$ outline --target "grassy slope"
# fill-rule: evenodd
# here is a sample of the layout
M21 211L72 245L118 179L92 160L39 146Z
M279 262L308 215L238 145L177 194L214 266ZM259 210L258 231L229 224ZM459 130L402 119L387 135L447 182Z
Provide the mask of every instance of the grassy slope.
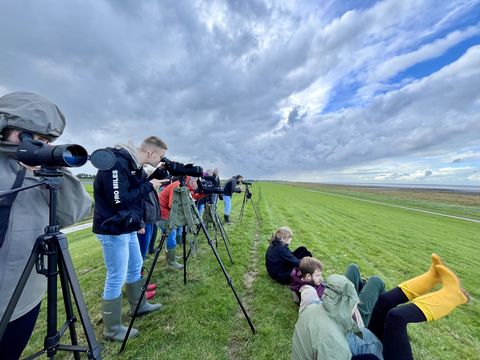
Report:
M378 188L357 186L329 185L325 184L303 183L289 183L289 185L301 187L315 190L380 202L386 202L397 205L431 211L451 215L476 219L480 219L480 197L478 193L443 190L421 189Z
M297 317L297 309L291 300L289 288L273 283L267 276L264 267L264 255L270 235L275 228L282 225L289 225L295 232L292 248L303 243L325 263L327 273L341 273L348 263L357 262L365 275L376 273L385 278L388 288L423 271L429 266L429 254L434 251L442 255L445 260L459 275L474 299L474 304L460 308L441 321L408 326L417 359L474 359L480 351L480 307L478 303L480 284L479 260L480 256L479 233L480 225L476 224L341 198L323 193L316 193L276 184L263 184L253 186L254 200L262 222L257 226L251 204L246 204L244 222L228 226L234 265L229 264L224 247L220 243L219 252L234 281L234 286L245 304L257 329L257 334L253 336L206 242L202 238L200 254L189 262L189 283L184 288L180 274L164 270L164 259L162 255L153 275L160 288L157 297L165 306L164 310L137 320L136 325L142 332L138 338L130 342L123 358L134 359L290 359L291 334ZM105 272L100 246L91 233L87 229L69 236L70 250L97 336L103 345L103 359L115 359L120 344L102 341L101 334L100 302ZM41 346L43 335L37 331L29 345L29 353ZM237 218L242 197L234 196L233 219ZM126 300L124 299L124 320L128 321ZM40 320L37 325L44 326Z

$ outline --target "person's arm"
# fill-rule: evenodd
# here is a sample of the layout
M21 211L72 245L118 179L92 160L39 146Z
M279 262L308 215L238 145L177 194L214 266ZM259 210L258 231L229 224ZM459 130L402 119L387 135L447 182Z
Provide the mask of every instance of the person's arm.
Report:
M63 186L57 191L57 221L61 228L76 223L88 214L92 205L92 199L86 191L82 183L67 169L61 169L64 174L63 179Z
M233 180L232 183L232 191L237 193L241 193L242 191L240 187L236 185L236 181L235 179L231 179Z
M317 302L317 303L320 302L320 298L319 298L316 290L313 286L307 285L305 285L300 288L300 295L301 301L300 299L299 313L301 313L307 305Z
M103 181L105 193L104 195L112 207L121 210L128 209L130 205L139 201L142 201L143 197L154 189L152 184L148 181L144 180L138 187L130 188L130 176L136 176L131 174L127 165L124 160L118 159L113 168L109 170L105 170L102 175L104 177Z
M300 260L293 255L293 254L287 246L284 246L282 250L279 255L282 262L286 263L292 266L292 268L297 267L300 265Z
M172 206L173 203L174 191L175 188L179 186L178 185L174 186L173 185L166 188L165 191L168 191L167 195L168 197L168 209L170 210Z

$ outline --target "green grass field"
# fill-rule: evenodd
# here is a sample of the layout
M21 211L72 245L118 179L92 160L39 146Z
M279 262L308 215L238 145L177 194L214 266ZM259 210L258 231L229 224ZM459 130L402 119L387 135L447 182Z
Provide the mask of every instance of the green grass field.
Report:
M472 296L473 303L459 308L444 319L435 322L410 325L409 332L416 359L477 359L480 352L480 307L478 300L480 293L480 224L379 205L338 196L334 193L308 191L304 188L272 183L256 183L252 188L254 202L261 218L257 225L251 202L246 203L244 222L226 226L232 243L230 249L236 264L230 264L225 250L221 242L218 249L235 287L246 307L257 329L257 334L252 334L214 257L204 238L200 238L200 254L188 262L188 284L184 286L181 272L166 271L163 253L154 273L154 279L160 288L155 299L165 305L162 311L138 319L135 324L141 331L140 336L130 341L124 355L118 356L119 344L104 341L102 337L101 300L105 271L100 245L88 229L69 235L70 250L96 334L103 347L103 359L289 359L292 335L298 310L287 287L276 284L267 276L264 265L264 255L272 232L279 226L288 225L294 230L294 238L291 247L305 245L325 264L326 274L341 273L350 262L357 262L364 275L379 274L390 288L402 281L423 272L428 268L432 251L440 254L448 265L455 270ZM27 350L28 355L42 346L44 333L36 331ZM235 194L232 215L233 220L238 219L242 197ZM124 297L124 322L128 322L127 303ZM37 322L37 328L43 329L46 323L42 320ZM41 319L46 315L42 310Z

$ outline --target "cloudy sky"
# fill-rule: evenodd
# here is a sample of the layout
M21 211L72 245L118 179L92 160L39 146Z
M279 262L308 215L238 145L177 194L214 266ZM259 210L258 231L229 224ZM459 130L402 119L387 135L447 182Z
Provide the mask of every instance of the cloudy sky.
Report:
M340 182L372 182L480 185L480 1L441 1L395 0L391 1L247 0L213 1L141 0L17 0L0 2L0 95L20 89L37 92L55 101L67 116L67 130L59 142L80 143L90 150L132 140L138 144L145 136L158 135L169 144L168 157L181 161L192 161L207 168L219 166L223 178L239 173L248 178ZM93 172L87 165L82 171Z

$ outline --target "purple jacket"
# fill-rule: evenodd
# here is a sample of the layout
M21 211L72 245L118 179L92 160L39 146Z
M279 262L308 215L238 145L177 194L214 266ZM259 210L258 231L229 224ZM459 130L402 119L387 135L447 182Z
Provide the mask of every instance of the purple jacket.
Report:
M305 285L309 285L315 288L320 299L321 299L324 291L324 286L320 284L321 285L314 285L310 283L305 282L301 280L301 273L300 268L296 267L291 271L290 275L291 279L290 289L297 294L300 299L300 288Z

